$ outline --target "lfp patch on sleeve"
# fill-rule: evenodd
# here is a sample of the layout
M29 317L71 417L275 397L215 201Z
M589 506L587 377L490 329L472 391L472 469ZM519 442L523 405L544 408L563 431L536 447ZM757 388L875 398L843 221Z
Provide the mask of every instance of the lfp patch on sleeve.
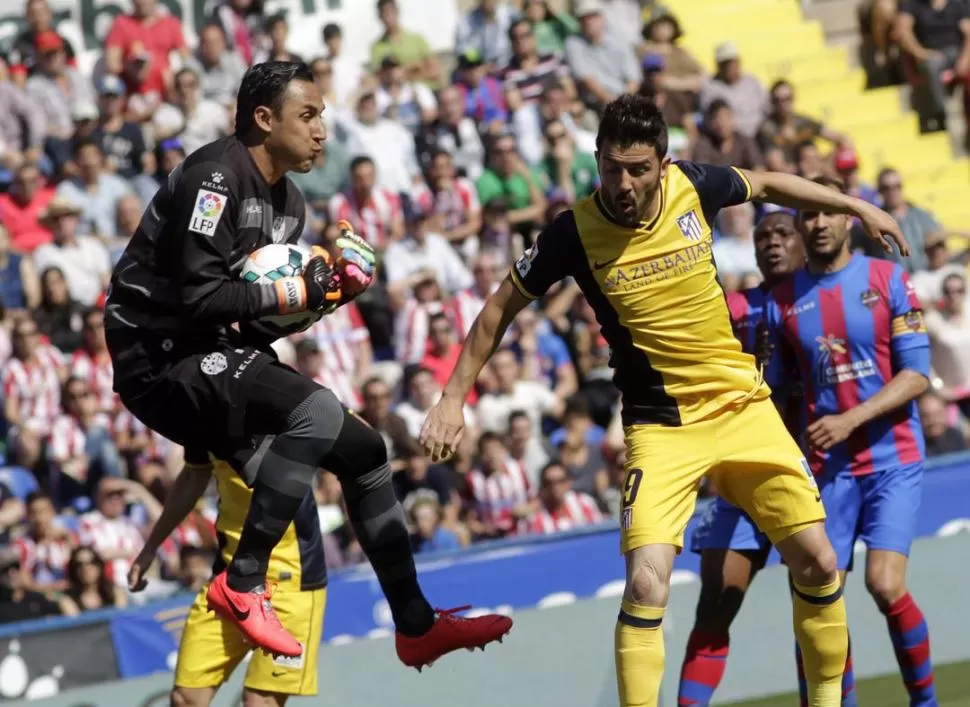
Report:
M227 196L204 189L199 189L189 226L190 231L209 237L213 236L225 209L227 201Z

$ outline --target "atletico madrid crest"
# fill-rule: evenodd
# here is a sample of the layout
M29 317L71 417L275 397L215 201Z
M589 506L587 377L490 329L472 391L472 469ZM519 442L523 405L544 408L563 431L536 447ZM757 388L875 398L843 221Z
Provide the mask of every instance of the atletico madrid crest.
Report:
M677 224L682 233L688 240L695 241L700 241L703 237L703 230L699 219L694 209L676 219Z

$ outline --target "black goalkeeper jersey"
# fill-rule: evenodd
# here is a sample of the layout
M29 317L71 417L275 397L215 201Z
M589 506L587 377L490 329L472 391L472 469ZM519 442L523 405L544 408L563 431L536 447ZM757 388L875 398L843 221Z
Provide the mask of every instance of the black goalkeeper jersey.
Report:
M106 304L105 329L137 335L148 334L175 339L221 339L233 323L250 321L277 310L277 296L273 286L249 284L238 277L248 255L269 243L295 243L302 233L305 221L305 201L297 188L286 176L271 187L259 172L245 145L233 135L206 145L188 156L170 175L152 201L114 271Z

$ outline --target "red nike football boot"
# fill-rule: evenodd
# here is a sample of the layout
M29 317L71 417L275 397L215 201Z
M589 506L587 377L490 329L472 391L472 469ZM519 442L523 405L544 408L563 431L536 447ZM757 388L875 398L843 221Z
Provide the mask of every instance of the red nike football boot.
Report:
M436 609L436 619L430 630L420 636L414 637L406 636L398 632L396 636L396 648L399 659L408 667L415 667L420 673L424 666L430 666L439 658L446 654L462 648L473 650L478 647L483 651L486 645L496 640L500 643L513 626L513 620L506 616L493 614L472 618L459 617L455 614L470 609L470 605L454 609L444 610Z
M223 619L235 626L249 643L270 653L290 657L298 657L304 651L300 644L281 624L271 604L271 593L264 589L253 592L237 592L229 587L227 581L227 572L223 571L213 579L207 592L207 603L209 611L214 611Z

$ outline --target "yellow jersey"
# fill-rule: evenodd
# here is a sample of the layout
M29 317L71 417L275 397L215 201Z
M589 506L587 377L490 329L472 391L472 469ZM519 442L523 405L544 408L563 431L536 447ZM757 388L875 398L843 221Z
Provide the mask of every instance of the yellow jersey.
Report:
M327 583L326 564L317 508L312 492L308 492L301 505L293 523L289 525L283 537L272 552L267 577L271 581L275 580L297 583L302 591L323 588ZM228 565L238 545L240 535L250 506L252 491L229 463L209 455L219 495L218 514L216 525L220 553L215 562L214 573L218 573Z
M738 169L683 162L671 163L660 185L661 208L653 220L630 229L613 222L597 191L560 216L540 234L531 249L514 262L509 277L527 298L540 298L552 284L568 276L575 279L595 313L604 337L611 347L614 381L622 396L624 425L657 423L674 426L700 421L743 399L763 399L770 395L752 356L743 352L733 332L725 294L719 283L712 248L712 225L719 209L751 199L751 185Z

